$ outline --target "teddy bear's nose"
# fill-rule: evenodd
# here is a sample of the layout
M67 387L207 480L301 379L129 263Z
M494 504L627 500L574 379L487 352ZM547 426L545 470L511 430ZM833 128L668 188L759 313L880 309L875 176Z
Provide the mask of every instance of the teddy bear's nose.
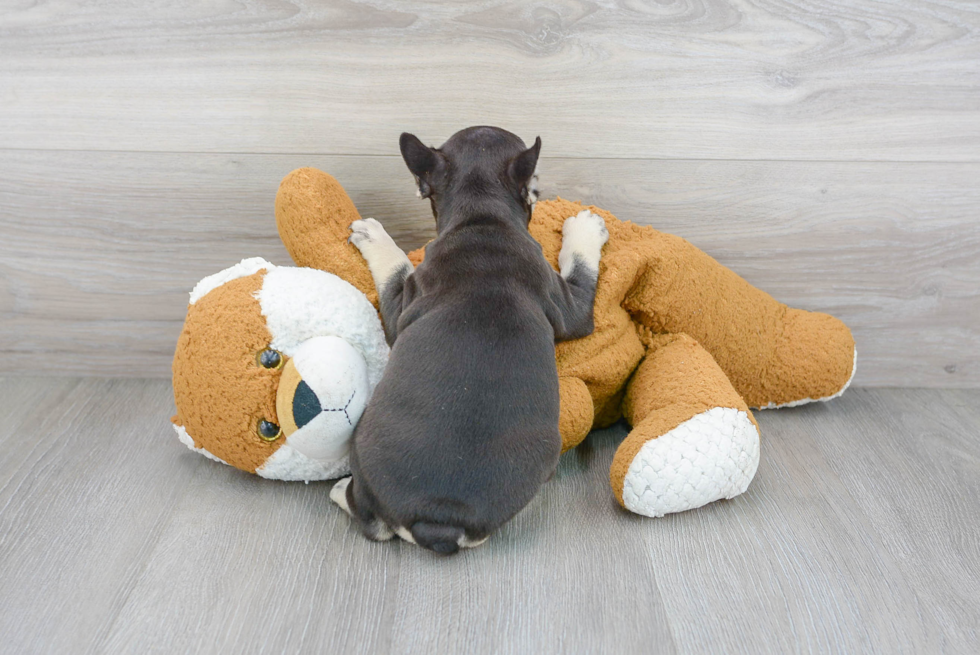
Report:
M337 461L348 453L350 438L370 396L370 388L366 362L358 350L346 340L330 335L310 337L297 349L287 355L276 392L276 414L287 444L305 457L319 461Z
M310 386L304 381L300 381L294 393L293 400L293 417L297 428L301 428L314 419L322 410L320 401Z
M299 381L293 396L293 417L297 430L308 424L322 412L338 412L353 428L353 423L348 410L356 393L356 389L352 391L350 396L346 401L343 406L324 408L322 402L313 389L304 381Z

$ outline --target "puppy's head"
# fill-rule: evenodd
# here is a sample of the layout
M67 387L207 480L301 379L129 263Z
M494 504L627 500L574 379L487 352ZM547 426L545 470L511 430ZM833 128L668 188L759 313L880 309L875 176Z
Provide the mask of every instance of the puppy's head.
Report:
M475 126L457 132L439 148L426 147L415 135L403 133L400 139L400 149L407 166L417 181L420 198L429 198L439 231L444 225L443 217L449 216L459 210L486 208L496 211L506 210L529 220L537 197L537 181L536 168L542 140L538 137L529 149L519 137L501 128L486 126Z

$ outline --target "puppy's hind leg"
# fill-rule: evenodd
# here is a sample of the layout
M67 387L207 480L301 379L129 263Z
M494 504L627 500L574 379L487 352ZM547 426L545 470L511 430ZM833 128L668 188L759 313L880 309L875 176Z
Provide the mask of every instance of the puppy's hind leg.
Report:
M371 540L380 541L390 540L394 536L394 532L379 518L369 511L366 511L354 501L351 476L339 480L330 491L330 499L348 513L354 521L358 523L363 534Z
M352 515L347 497L347 490L353 477L349 476L336 482L331 490L329 495L330 499L349 515Z

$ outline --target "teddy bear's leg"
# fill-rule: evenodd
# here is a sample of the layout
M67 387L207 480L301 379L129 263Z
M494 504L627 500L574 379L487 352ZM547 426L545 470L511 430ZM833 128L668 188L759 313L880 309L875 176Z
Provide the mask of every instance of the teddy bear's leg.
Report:
M648 353L629 382L623 405L624 415L634 428L618 449L611 467L611 483L619 504L635 513L655 517L699 507L716 500L737 496L746 490L759 464L760 442L757 426L745 403L710 354L693 339L685 335L657 335L651 338Z
M559 378L560 405L559 430L562 440L562 453L579 445L588 435L593 425L594 411L592 398L584 381L578 378L564 376Z
M635 246L649 258L644 273L637 278L623 305L635 320L654 332L689 334L712 354L735 388L751 407L770 408L831 399L841 394L853 378L856 365L856 351L853 337L845 324L830 315L787 307L679 237L649 231L644 234L648 242Z

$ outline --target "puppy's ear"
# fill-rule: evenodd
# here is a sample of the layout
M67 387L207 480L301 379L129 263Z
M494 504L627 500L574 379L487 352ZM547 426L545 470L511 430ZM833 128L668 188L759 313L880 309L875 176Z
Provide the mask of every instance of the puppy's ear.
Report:
M522 198L531 206L537 201L536 175L535 173L541 147L541 138L537 137L533 146L514 157L510 162L508 168L508 174L512 181L519 187Z
M401 152L406 165L417 180L420 198L428 198L432 192L432 180L443 164L443 157L436 149L425 146L415 135L408 133L402 133L399 142Z

